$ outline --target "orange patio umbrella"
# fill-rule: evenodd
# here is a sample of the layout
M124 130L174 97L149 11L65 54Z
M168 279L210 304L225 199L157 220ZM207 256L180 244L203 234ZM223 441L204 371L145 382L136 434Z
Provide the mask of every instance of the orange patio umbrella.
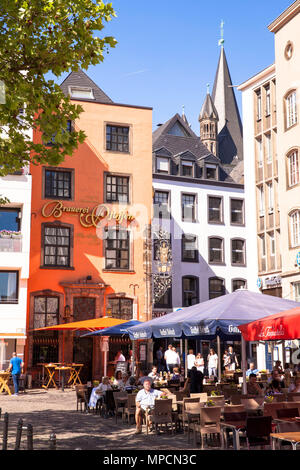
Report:
M124 323L129 320L122 320L114 318L108 317L100 317L93 319L75 322L71 322L62 324L58 324L46 327L34 329L33 331L45 331L49 330L68 331L74 331L78 330L85 331L94 331L110 327ZM64 334L63 336L63 363L64 361Z

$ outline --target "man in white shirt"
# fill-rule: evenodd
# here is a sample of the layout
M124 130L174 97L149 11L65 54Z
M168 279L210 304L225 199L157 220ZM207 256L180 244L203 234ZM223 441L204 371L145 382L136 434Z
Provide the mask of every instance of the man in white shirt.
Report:
M152 384L152 380L150 377L146 377L143 382L143 389L139 391L136 397L136 412L135 416L136 420L136 434L140 434L142 430L142 418L147 408L153 409L155 403L155 399L161 396L162 392L158 390L151 389Z
M177 366L178 366L178 355L175 349L175 351L174 352L172 345L170 345L169 344L168 349L165 353L164 357L166 362L167 371L173 373L173 368Z
M160 378L158 373L157 368L158 367L154 366L152 368L152 372L151 372L147 375L151 378L153 379L151 380L158 380Z
M187 365L188 377L190 377L190 372L192 368L195 364L195 359L196 359L192 349L191 350L190 348L189 353L187 356Z

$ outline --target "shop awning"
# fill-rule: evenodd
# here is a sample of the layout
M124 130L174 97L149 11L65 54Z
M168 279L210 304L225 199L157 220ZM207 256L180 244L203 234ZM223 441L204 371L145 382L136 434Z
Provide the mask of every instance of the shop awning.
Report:
M243 336L246 341L290 340L291 340L300 338L300 307L280 312L270 316L239 326L239 328Z
M87 320L76 322L72 322L50 326L42 328L38 328L33 330L34 331L63 330L75 331L78 330L85 331L83 330L90 331L94 331L114 326L120 324L124 323L127 321L109 317L101 317L98 318Z

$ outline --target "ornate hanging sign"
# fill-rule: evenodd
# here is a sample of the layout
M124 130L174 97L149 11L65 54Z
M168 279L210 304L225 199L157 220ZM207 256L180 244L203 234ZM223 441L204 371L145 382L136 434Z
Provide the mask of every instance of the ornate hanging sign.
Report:
M155 254L157 270L158 272L153 274L153 301L157 303L160 299L172 285L172 276L171 272L172 266L172 255L170 239L170 234L167 232L160 229L158 233L158 237L155 244L154 249L156 250Z

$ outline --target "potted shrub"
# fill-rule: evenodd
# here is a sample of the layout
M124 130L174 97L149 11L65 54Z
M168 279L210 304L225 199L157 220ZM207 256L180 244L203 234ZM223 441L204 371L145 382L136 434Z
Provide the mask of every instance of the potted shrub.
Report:
M207 399L206 406L209 407L215 406L215 402L213 400L209 399L208 401Z

